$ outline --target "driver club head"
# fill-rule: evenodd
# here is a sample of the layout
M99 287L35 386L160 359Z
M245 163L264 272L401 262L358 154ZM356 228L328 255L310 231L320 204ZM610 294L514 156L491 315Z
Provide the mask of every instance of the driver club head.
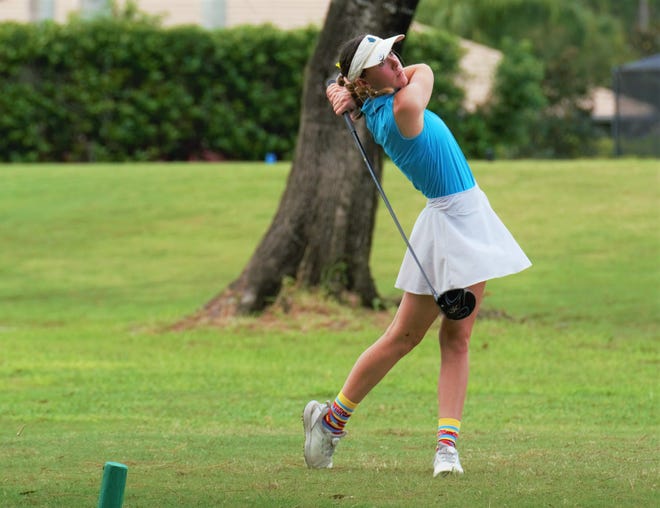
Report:
M469 316L474 310L476 306L476 296L468 289L461 288L449 290L439 295L436 301L438 305L447 318L453 320L460 320Z

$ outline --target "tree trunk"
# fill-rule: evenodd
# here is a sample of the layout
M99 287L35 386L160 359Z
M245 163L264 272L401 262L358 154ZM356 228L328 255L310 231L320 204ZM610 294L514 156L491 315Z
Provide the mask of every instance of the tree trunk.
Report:
M378 196L364 163L342 119L335 116L325 96L325 81L338 73L334 66L342 43L357 35L371 33L384 37L407 32L419 0L332 0L315 51L306 65L301 118L295 154L287 185L272 224L239 277L203 307L193 319L197 322L207 322L223 316L252 313L262 310L278 295L284 279L289 277L306 287L323 286L337 295L345 290L358 294L363 305L371 305L378 294L368 265ZM361 121L357 129L378 175L382 169L381 152Z
M650 11L649 4L648 0L639 0L638 12L637 29L642 32L646 32L649 30L650 22Z

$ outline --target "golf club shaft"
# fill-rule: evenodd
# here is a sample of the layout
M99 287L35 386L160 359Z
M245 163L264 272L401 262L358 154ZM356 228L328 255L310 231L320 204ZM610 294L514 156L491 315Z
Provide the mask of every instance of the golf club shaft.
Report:
M357 146L381 197L386 206L400 234L407 246L413 258L420 270L433 295L434 300L438 301L439 296L422 266L411 245L386 195L370 162L366 152L358 135L356 129L349 112L345 112L343 116L347 126Z

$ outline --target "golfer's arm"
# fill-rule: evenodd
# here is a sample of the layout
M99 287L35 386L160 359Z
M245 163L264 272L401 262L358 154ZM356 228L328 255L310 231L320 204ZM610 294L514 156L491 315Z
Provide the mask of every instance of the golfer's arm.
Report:
M394 117L401 134L407 137L413 137L420 133L423 128L423 115L432 94L434 76L430 68L424 64L419 64L404 68L404 72L408 78L408 84L398 91L395 97L394 106Z
M406 100L411 103L411 106L415 106L423 111L427 107L433 90L434 76L430 67L425 64L416 64L405 67L403 70L408 79L408 84L398 93L405 92Z

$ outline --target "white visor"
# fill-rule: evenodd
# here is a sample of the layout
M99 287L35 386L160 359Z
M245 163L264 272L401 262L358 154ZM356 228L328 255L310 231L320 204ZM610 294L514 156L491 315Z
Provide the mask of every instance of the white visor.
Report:
M386 39L382 39L373 35L366 35L360 43L352 60L347 77L350 83L360 76L363 70L377 65L384 61L389 54L394 44L404 39L405 35L401 34Z

